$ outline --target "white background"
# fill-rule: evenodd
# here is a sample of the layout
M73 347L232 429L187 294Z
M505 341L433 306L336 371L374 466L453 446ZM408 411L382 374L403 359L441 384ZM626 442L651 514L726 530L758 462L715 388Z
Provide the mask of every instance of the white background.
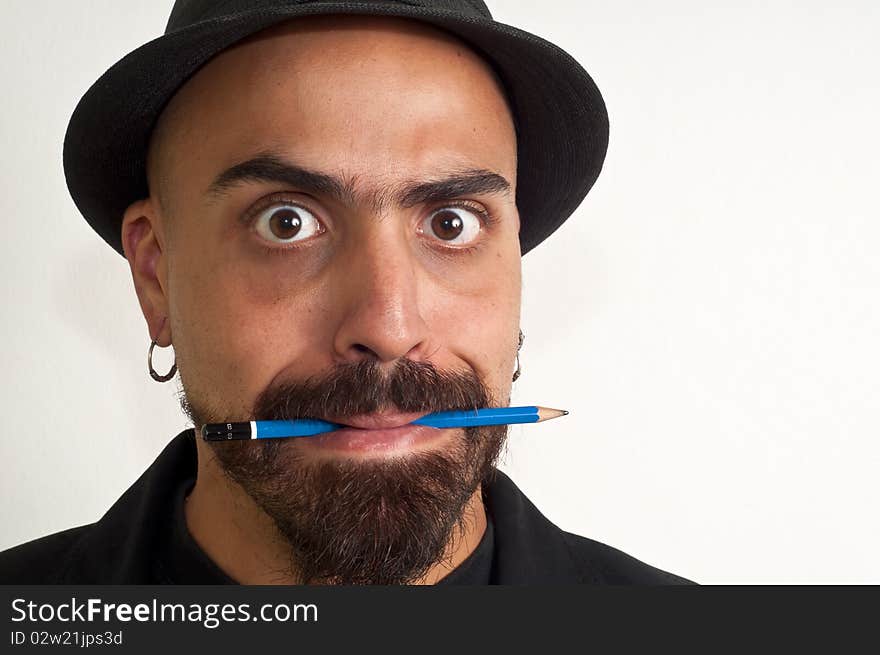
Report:
M582 206L562 228L523 260L523 376L514 386L513 404L540 404L569 409L572 415L547 424L513 428L503 467L549 519L566 529L615 546L653 565L704 583L880 583L878 398L880 394L878 180L880 176L880 4L873 2L648 2L490 2L495 18L541 35L572 53L596 79L610 109L611 141L604 171ZM89 229L67 194L60 151L68 118L82 93L118 58L163 32L171 2L4 0L2 6L0 172L3 237L0 241L2 398L0 548L98 519L187 423L176 399L177 382L159 385L146 374L148 336L126 262ZM171 350L158 351L156 369L166 371Z

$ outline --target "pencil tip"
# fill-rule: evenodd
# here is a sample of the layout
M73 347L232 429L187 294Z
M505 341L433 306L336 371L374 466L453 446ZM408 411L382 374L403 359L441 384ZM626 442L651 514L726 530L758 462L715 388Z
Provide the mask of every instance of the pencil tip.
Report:
M569 413L567 410L563 410L545 407L538 406L538 414L539 416L538 421L543 421L552 419L557 418L561 416L567 415Z
M568 415L569 413L570 412L566 410L562 410L562 415L565 416L563 415Z

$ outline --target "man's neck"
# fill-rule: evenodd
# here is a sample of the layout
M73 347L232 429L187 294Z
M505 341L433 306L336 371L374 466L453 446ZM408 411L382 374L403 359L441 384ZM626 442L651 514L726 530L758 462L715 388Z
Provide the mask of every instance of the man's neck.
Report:
M289 548L271 519L240 486L228 479L199 443L198 471L196 483L186 500L185 513L187 527L194 540L212 561L231 578L242 584L252 585L275 584L297 584L298 580L289 574L278 573L289 569L291 558ZM460 565L478 545L486 529L486 516L480 486L466 505L464 512L464 531L454 533L447 543L445 555L415 584L434 584Z

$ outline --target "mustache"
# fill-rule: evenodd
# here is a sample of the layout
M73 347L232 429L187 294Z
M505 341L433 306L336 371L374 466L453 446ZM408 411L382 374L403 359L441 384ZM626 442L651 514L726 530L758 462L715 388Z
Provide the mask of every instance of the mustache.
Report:
M369 413L392 411L433 413L439 411L477 409L495 405L491 392L473 370L439 370L431 363L402 358L396 361L392 369L385 374L378 361L370 360L339 364L326 374L313 376L301 381L284 380L270 385L256 399L253 410L254 420L291 420L303 418L343 417Z

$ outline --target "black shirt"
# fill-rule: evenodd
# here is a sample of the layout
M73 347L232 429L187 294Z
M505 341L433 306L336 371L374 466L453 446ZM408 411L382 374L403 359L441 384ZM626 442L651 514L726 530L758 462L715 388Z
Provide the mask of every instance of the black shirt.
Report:
M194 431L191 427L176 436L142 475L97 522L49 535L0 553L0 584L165 584L235 583L202 552L187 530L182 504L195 479L198 462ZM561 530L543 515L503 472L496 469L494 480L483 489L488 525L480 544L463 563L441 580L439 584L694 584L688 580L653 567L605 544Z

